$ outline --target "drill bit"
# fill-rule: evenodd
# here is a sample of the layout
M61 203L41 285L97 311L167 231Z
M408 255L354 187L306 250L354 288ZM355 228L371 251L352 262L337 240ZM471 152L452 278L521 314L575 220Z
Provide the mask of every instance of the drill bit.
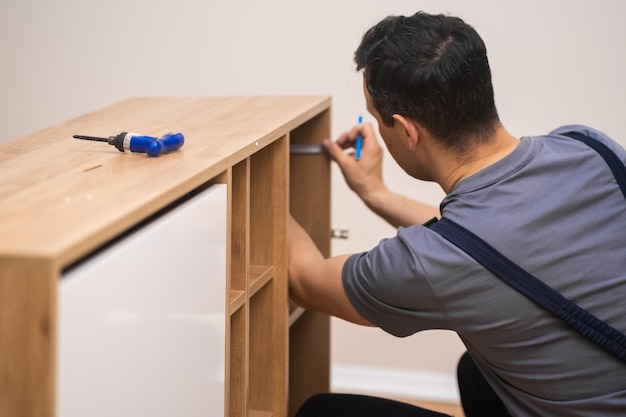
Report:
M103 142L110 142L111 138L115 139L113 138L115 137L105 138L92 136L78 135L73 135L73 138L87 140Z

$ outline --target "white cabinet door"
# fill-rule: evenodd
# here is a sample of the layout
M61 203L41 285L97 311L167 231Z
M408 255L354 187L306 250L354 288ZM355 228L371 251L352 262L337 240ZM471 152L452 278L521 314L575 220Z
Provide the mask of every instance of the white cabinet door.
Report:
M58 320L57 417L96 417L131 416L135 417L210 416L224 416L225 305L226 259L226 185L215 185L85 261L63 275L59 285Z

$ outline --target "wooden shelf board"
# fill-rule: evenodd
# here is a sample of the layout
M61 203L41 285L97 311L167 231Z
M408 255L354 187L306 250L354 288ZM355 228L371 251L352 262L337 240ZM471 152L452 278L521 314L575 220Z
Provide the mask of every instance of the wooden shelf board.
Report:
M268 283L272 279L274 274L274 270L273 266L269 265L250 265L249 270L249 287L250 297L251 297Z
M290 327L307 311L302 307L297 306L293 311L290 310L289 318L288 323L289 327Z
M231 290L230 293L230 305L229 312L231 315L233 314L243 306L245 302L245 291L237 290Z

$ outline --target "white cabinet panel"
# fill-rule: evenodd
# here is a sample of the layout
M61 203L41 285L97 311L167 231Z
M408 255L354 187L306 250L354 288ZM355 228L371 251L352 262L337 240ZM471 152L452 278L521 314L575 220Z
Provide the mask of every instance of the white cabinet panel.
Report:
M135 417L208 416L224 416L225 303L226 261L226 185L215 185L97 254L63 275L59 286L58 315L59 336L58 340L57 417L131 416Z

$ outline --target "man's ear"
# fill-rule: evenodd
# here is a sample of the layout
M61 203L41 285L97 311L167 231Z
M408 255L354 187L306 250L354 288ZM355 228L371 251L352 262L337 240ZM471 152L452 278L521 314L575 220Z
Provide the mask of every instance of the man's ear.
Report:
M416 147L420 137L420 131L419 127L415 121L399 114L395 114L392 116L397 124L398 128L403 130L398 133L403 133L407 138L408 146L411 151L414 151Z

